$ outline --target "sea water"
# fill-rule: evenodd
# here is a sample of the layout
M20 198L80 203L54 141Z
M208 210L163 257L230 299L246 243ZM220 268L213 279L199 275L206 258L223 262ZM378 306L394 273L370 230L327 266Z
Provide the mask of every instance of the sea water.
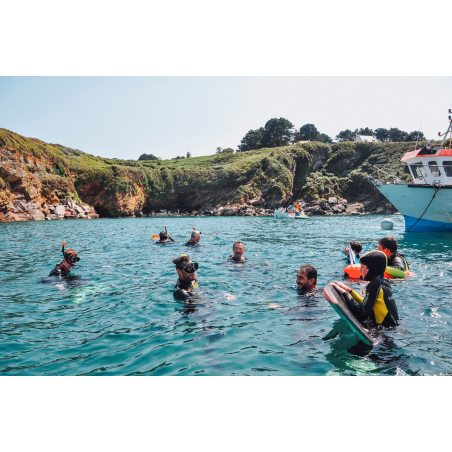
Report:
M119 219L12 223L0 225L0 375L401 375L439 375L452 373L452 347L451 268L452 235L447 233L405 233L402 216L393 215L394 231L383 231L380 226L383 215L312 217L308 220L278 220L267 217L202 217ZM341 250L351 240L358 240L371 250L377 249L379 237L394 235L416 276L405 281L392 281L401 324L393 329L373 330L379 341L373 349L362 344L325 300L321 292L312 297L299 296L296 289L296 273L301 264L313 264L318 270L318 287L322 288L330 281L343 280L343 269L347 264ZM177 276L172 260L184 252L199 264L198 277L202 303L194 309L188 309L172 295ZM81 259L69 278L46 277L61 257L61 244L78 252ZM248 261L242 265L226 261L236 240L244 241ZM156 246L151 238L165 227L178 242L163 246ZM202 231L201 247L184 247L193 226ZM227 300L226 292L237 299Z

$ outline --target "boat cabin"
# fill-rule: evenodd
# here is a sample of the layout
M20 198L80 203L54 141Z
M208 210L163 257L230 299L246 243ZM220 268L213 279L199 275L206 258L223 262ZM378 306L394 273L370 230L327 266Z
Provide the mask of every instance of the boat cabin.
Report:
M407 163L408 167L413 178L414 185L430 185L435 184L448 185L452 186L452 150L443 148L438 144L415 150L404 155L401 161Z

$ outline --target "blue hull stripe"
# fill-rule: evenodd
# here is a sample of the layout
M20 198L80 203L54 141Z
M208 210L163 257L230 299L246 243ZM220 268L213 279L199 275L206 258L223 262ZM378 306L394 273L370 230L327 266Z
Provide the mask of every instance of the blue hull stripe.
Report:
M452 223L447 223L434 221L425 219L421 219L411 230L410 232L429 232L452 231ZM405 221L405 230L407 231L414 224L415 224L418 219L410 216L404 215Z

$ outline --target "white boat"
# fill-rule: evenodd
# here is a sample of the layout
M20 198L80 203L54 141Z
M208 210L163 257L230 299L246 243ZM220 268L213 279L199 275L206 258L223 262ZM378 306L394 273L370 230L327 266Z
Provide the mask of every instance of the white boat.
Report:
M303 211L297 212L292 212L294 211L289 212L284 209L285 208L280 208L276 210L274 214L275 218L280 219L308 219L309 217L305 215Z
M369 176L370 180L374 183L376 187L401 213L405 219L405 230L413 232L452 231L452 149L448 149L443 146L447 136L452 132L452 116L449 116L449 126L445 134L441 144L431 146L428 141L425 147L406 153L400 161L407 165L413 180L412 183L406 183L395 176L393 165L384 165L377 167L380 178L383 173L384 182Z

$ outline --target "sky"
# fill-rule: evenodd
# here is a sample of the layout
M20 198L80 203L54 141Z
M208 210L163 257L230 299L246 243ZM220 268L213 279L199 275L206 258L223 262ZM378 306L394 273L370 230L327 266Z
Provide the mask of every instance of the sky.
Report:
M308 123L314 124L320 132L333 138L342 130L369 127L373 129L397 127L408 132L421 128L427 138L436 138L439 131L444 133L448 125L448 109L452 107L452 77L312 77L195 77L183 76L179 77L0 77L0 126L27 137L33 137L49 143L58 143L96 156L136 160L142 153L153 154L166 160L189 152L194 156L210 155L215 153L217 147L236 149L247 130L263 127L269 119L282 117L291 121L297 129Z

